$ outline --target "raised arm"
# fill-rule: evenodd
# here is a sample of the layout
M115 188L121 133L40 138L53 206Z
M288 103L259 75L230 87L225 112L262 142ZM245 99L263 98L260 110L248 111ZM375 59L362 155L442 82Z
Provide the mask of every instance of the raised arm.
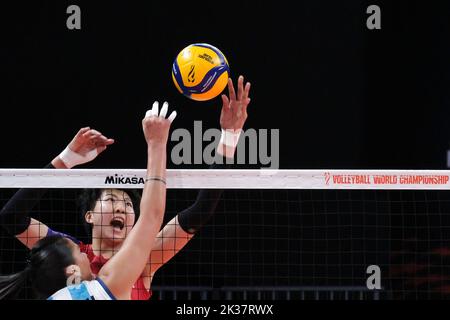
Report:
M207 189L200 190L194 204L181 212L169 222L165 226L159 233L154 246L151 251L150 260L143 273L144 283L147 289L150 289L151 281L155 272L181 250L201 227L214 213L223 191L220 189ZM250 102L249 94L250 88L248 81L244 88L244 76L238 77L238 91L236 95L232 80L229 78L228 85L229 97L222 95L222 107L220 121L222 132L221 138L216 151L217 157L233 158L239 139L240 134L247 118L247 107ZM221 164L213 164L209 169L222 169L228 167L224 158Z
M42 197L46 193L47 189L20 189L6 204L0 212L0 224L7 232L14 236L27 247L31 249L37 241L48 235L49 229L46 225L37 220L30 217L32 210ZM61 154L54 158L45 168L50 169L65 169L91 161L100 153L104 151L108 146L115 142L113 139L108 139L99 132L86 126L79 131Z
M104 282L117 299L129 299L132 287L141 274L147 262L150 251L155 241L156 236L161 227L165 210L166 194L166 148L171 121L176 117L175 111L165 120L169 104L164 103L158 117L158 103L155 102L152 110L148 111L142 122L145 137L147 144L148 159L147 164L147 175L140 206L140 217L118 252L103 266L98 275Z

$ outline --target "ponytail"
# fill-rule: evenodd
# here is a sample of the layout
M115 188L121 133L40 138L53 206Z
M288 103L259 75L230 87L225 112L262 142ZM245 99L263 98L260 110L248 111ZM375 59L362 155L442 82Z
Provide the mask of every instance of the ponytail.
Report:
M45 299L66 286L67 278L65 271L66 267L75 263L71 249L68 245L69 240L59 235L46 237L38 241L31 250L28 265L24 270L18 273L10 275L0 276L0 300L5 299L15 299L26 285L28 281L37 299Z
M17 298L20 293L25 287L30 274L31 268L29 265L28 267L20 272L10 275L0 276L0 300L8 299L9 300Z

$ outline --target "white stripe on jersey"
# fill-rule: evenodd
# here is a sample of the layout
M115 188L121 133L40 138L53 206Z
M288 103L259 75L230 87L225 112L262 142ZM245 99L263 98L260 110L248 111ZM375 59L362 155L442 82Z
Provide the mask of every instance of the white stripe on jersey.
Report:
M115 300L114 296L100 278L92 281L84 281L78 285L74 285L66 287L58 291L47 299L50 300Z

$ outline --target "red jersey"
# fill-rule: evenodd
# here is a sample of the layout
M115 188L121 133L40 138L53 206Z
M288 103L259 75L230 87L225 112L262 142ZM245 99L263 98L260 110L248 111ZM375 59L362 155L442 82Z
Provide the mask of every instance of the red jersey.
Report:
M67 238L71 240L80 247L80 251L87 254L87 256L90 262L90 266L93 273L94 273L96 276L102 267L109 259L106 259L101 256L96 256L93 251L91 244L85 244L79 240L74 237L64 233L52 230L50 227L48 230L47 236L59 235ZM131 300L148 300L152 294L152 290L148 291L145 287L142 276L136 282L132 288L131 296Z
M97 275L102 267L109 259L104 258L101 256L96 256L93 251L91 244L85 244L80 242L78 243L81 252L86 253L90 262L90 266L93 273ZM140 277L133 286L131 294L131 300L148 300L152 294L152 290L148 291L145 287L142 276Z

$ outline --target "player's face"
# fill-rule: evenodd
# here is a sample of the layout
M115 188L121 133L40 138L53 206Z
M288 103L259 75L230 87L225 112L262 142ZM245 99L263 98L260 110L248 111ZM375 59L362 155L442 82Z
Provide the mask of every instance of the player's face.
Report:
M133 227L135 220L135 214L132 201L129 195L123 191L115 189L106 189L101 194L95 205L94 210L92 210L91 216L93 227L92 233L93 237L98 237L102 239L114 239L114 241L120 242L124 240Z

